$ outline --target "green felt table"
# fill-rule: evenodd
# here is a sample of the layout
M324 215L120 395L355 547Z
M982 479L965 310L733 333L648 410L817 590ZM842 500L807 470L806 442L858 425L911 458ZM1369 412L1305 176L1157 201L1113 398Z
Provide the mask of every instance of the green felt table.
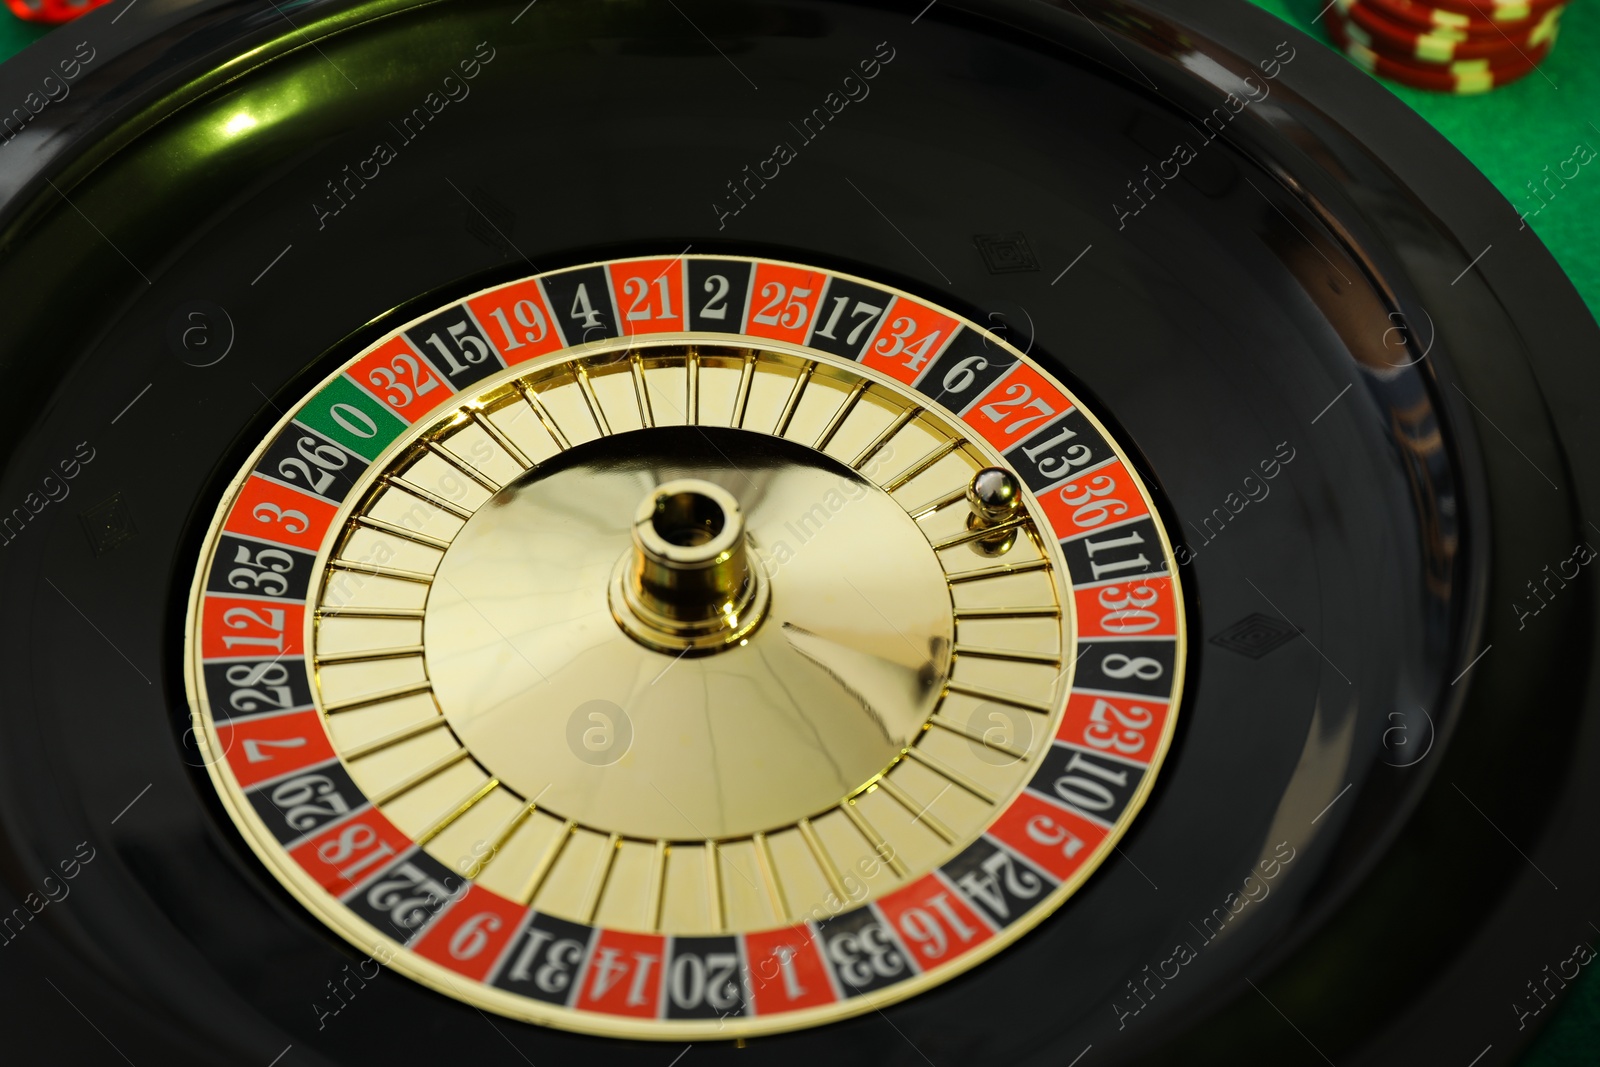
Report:
M1487 94L1455 97L1383 83L1455 144L1496 186L1530 228L1545 243L1572 280L1593 313L1600 317L1600 165L1582 167L1575 179L1545 183L1581 144L1600 154L1600 36L1600 0L1575 0L1563 19L1560 41L1539 72ZM1522 1062L1522 1067L1591 1067L1600 1062L1600 968L1591 968ZM1327 42L1315 19L1325 0L1251 0L1260 7ZM9 57L48 31L0 14L0 60ZM1508 978L1508 1007L1514 989Z

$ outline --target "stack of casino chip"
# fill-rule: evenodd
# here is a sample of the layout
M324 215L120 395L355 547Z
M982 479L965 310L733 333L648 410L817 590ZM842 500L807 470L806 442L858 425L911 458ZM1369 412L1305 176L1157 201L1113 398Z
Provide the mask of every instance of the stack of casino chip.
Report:
M1459 94L1483 92L1526 76L1541 64L1555 43L1566 0L1333 0L1322 19L1333 41L1357 64L1382 77L1417 88Z
M108 0L4 0L10 11L19 18L30 21L54 25L70 21L92 9L110 1Z

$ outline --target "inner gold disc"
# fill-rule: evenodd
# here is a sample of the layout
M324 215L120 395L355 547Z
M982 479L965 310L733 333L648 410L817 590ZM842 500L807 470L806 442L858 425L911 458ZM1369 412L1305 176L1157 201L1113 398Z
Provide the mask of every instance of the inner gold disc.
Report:
M423 621L426 662L436 699L457 736L491 774L547 811L600 830L643 839L727 839L774 832L831 809L879 776L921 731L944 685L954 636L950 593L929 541L904 509L868 478L820 452L748 430L656 426L580 445L500 490L463 526L440 562ZM645 647L623 630L606 601L613 570L631 551L635 511L659 485L683 479L707 480L738 499L752 556L770 586L770 603L760 625L737 643L709 654L672 654Z

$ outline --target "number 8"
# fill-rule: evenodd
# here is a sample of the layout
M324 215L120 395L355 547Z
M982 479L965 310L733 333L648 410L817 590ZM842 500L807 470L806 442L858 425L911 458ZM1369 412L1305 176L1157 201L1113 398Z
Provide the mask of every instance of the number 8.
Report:
M1163 665L1157 660L1150 657L1139 657L1133 658L1121 653L1115 653L1105 656L1102 662L1102 671L1108 678L1123 679L1134 677L1147 682L1160 678L1163 672ZM1119 665L1113 666L1114 659L1121 661Z

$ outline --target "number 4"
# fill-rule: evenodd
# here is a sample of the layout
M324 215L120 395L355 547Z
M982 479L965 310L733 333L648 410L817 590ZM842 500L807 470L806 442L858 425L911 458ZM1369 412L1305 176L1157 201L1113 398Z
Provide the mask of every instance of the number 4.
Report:
M601 328L603 324L600 318L600 314L592 305L587 289L586 283L580 283L577 288L569 316L580 321L585 330Z

